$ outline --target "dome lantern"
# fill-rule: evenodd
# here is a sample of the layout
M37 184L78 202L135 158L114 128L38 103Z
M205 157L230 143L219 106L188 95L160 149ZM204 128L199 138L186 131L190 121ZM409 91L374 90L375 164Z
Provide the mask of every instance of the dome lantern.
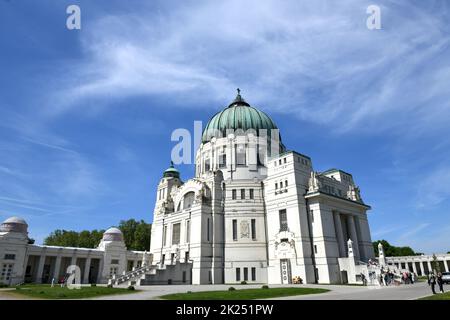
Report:
M164 171L163 176L165 178L170 178L168 177L176 178L180 179L180 174L178 170L174 167L174 164L172 160L169 168Z

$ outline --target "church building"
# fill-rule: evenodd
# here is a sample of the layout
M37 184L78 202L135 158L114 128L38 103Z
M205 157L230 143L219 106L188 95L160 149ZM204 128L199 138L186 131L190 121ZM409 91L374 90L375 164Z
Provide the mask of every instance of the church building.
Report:
M355 264L368 262L374 255L367 215L370 206L364 203L352 175L342 170L332 169L322 172L314 171L311 158L284 146L277 126L268 115L247 103L238 91L236 98L224 109L213 116L204 129L201 143L195 157L195 177L183 182L179 171L172 165L163 174L158 186L152 230L150 252L155 270L145 278L142 283L152 284L173 283L212 284L230 283L254 283L287 284L300 277L304 283L340 283L349 281L343 262L349 255L349 245Z

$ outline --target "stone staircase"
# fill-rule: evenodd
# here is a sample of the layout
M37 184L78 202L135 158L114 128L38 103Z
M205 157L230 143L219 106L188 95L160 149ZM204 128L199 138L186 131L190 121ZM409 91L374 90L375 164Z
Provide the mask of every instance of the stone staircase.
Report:
M151 265L145 265L138 268L135 268L131 271L126 272L123 274L118 276L114 274L112 278L108 280L108 285L122 285L127 282L129 286L135 284L139 285L140 280L144 278L146 274L151 274L156 272L156 267Z

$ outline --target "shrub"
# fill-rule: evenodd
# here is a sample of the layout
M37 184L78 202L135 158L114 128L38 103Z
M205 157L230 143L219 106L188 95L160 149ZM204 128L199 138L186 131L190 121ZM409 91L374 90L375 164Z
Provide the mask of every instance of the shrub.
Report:
M269 286L268 285L264 285L263 284L262 289L269 289Z
M96 287L96 283L92 283L91 286L92 287Z
M237 290L233 287L229 287L228 291L234 291Z
M0 283L0 288L5 288L9 286L6 284Z
M245 280L243 281L241 281L241 285L246 285L247 283Z
M128 285L127 290L131 290L131 291L135 290L135 287L133 286L129 286Z
M187 291L188 294L192 293L192 291Z
M107 287L109 288L113 288L113 285L112 284L108 284Z

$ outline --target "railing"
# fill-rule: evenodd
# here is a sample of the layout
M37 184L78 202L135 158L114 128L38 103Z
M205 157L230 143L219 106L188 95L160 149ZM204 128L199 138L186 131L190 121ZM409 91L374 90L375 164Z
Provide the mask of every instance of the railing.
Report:
M127 281L135 279L140 277L151 270L151 266L149 265L145 265L143 266L135 269L117 277L113 277L110 282L114 282L116 284L120 284Z

